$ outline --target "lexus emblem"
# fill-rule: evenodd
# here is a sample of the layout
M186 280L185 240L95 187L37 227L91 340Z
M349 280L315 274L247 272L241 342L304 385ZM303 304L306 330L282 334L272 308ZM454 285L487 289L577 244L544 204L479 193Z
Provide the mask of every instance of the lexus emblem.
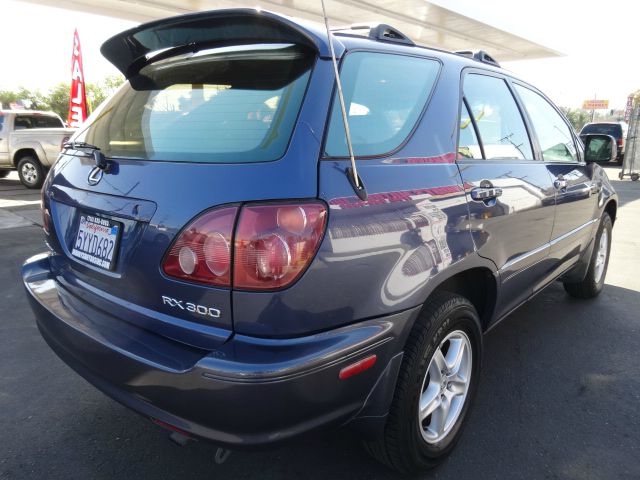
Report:
M96 166L91 171L87 179L88 184L92 186L97 185L100 181L103 175L103 170Z

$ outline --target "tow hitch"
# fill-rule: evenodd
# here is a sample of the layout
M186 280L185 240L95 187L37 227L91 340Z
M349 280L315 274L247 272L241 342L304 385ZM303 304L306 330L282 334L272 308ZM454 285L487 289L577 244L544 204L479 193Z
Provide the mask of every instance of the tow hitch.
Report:
M167 423L157 419L151 419L154 423L170 431L169 438L172 442L179 446L183 447L193 442L197 441L197 439L191 436L186 432L173 425ZM221 448L217 448L214 457L214 462L219 465L225 463L231 454L231 450Z

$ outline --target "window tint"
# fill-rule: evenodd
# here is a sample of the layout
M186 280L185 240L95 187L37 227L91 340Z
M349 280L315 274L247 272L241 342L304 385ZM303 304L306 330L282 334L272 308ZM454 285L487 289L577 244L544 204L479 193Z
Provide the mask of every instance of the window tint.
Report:
M494 77L474 74L466 75L464 83L464 93L479 130L479 135L487 159L533 159L530 141L521 115L513 97L504 80Z
M621 125L617 124L609 124L604 123L600 124L588 124L583 127L581 134L594 134L596 133L601 134L605 134L613 136L617 138L621 137L622 133L622 129Z
M439 63L429 59L381 53L363 52L353 52L346 57L341 69L341 79L348 116L349 126L355 156L363 156L384 154L397 148L407 137L415 125L434 86L439 69ZM325 148L326 154L330 156L348 156L344 126L338 96L335 94Z
M21 129L44 128L61 128L64 126L58 117L47 115L21 115L15 117L14 124L14 129L17 130Z
M0 131L4 130L3 129L4 120L4 116L1 112L0 115Z
M459 128L458 158L462 159L466 158L471 159L482 159L482 154L474 127L466 105L463 102Z
M136 158L163 161L222 163L243 163L276 160L284 155L300 109L315 56L311 52L292 45L282 44L265 44L217 48L173 57L153 63L145 67L87 120L88 128L75 139L98 145L107 156Z
M516 85L515 87L523 102L531 120L539 142L544 161L577 161L577 156L576 149L571 131L567 124L561 116L549 102L537 93L520 85Z

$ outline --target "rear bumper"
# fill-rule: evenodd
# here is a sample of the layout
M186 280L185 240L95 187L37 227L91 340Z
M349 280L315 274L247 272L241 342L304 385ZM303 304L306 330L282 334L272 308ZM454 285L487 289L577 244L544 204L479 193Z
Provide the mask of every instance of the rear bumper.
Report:
M415 309L318 334L292 339L263 339L235 335L214 351L201 350L161 336L115 317L86 303L65 289L50 272L48 255L29 259L23 268L23 279L41 334L54 351L73 369L107 395L145 416L172 425L194 436L204 438L231 448L246 447L279 442L322 426L344 424L351 421L367 428L383 420L390 402L406 336L419 309ZM338 373L344 367L372 354L377 354L377 362L371 369L346 380L339 380Z

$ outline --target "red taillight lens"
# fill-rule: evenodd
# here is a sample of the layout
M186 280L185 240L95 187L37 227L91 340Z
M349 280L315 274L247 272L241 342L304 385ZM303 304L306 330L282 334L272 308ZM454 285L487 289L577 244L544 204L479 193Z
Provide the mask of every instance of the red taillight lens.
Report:
M210 211L200 216L187 227L173 244L165 258L163 265L163 269L166 274L173 277L214 285L227 287L231 285L231 251L233 226L238 211L238 207L227 207L221 209Z
M623 145L623 139L622 137L618 139L618 145L621 146Z
M267 205L259 206L246 206L242 209L235 236L234 277L234 288L242 289L263 290L275 289L285 287L297 279L310 263L316 252L324 231L326 220L326 209L323 204L309 203L296 204Z

